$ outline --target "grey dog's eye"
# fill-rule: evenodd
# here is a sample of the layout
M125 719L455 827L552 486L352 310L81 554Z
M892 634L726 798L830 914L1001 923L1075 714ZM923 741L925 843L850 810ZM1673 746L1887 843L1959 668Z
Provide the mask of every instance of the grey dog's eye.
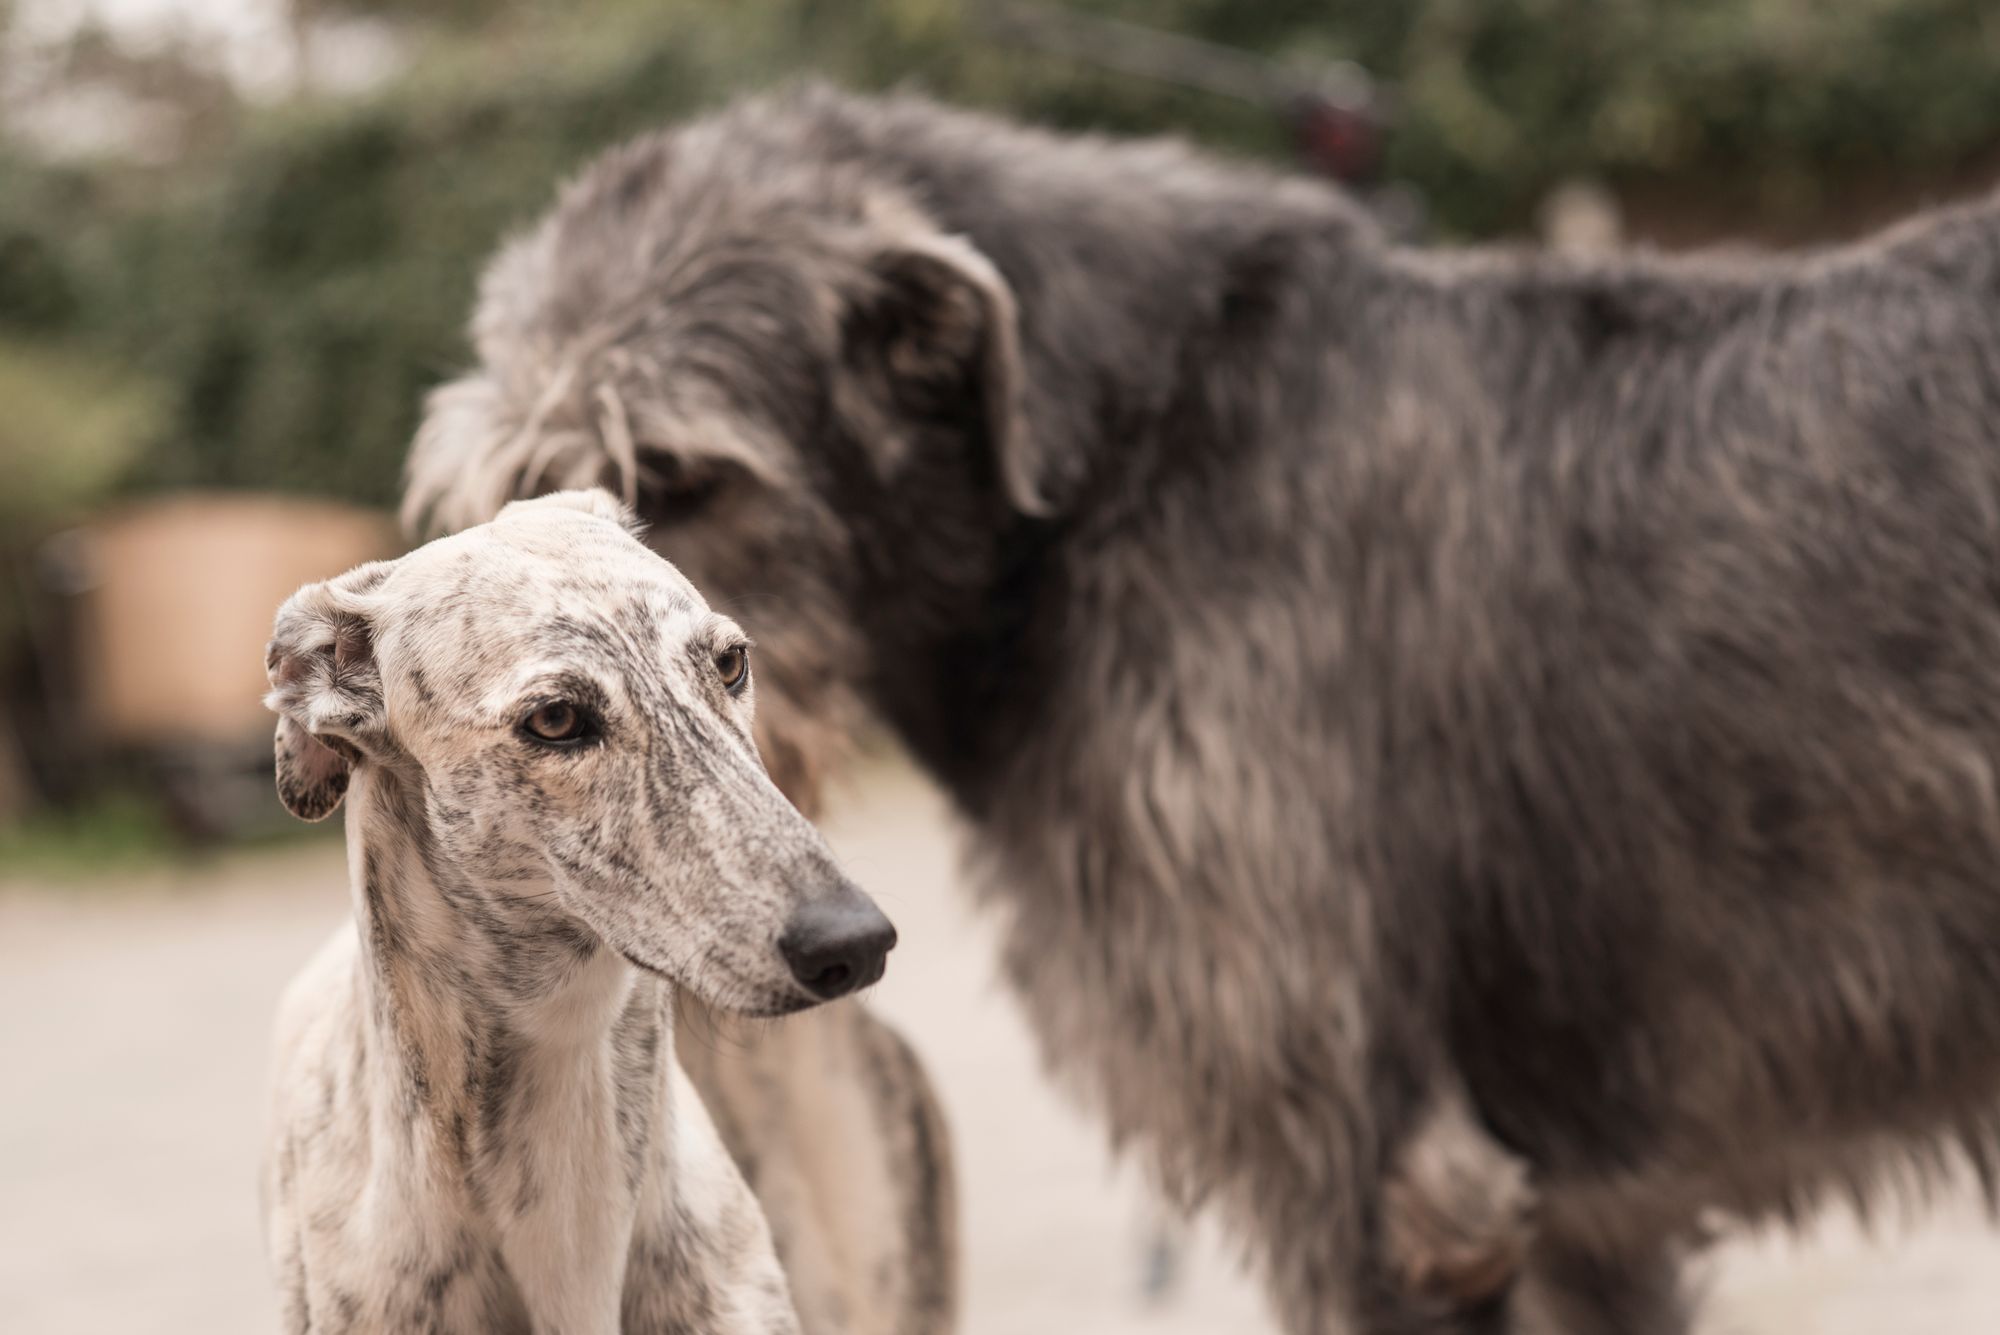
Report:
M521 726L523 731L534 740L555 744L580 742L590 736L590 717L583 709L567 701L553 701L539 706L524 719Z
M749 674L749 655L747 647L735 646L717 653L714 661L723 686L732 694L738 692L747 681Z

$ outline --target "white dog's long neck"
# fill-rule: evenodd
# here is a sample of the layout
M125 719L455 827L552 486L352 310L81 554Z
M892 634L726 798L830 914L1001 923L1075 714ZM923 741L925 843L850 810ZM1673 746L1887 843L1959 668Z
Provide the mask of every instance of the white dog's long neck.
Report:
M668 1187L661 1162L672 1141L670 988L597 943L535 885L479 886L440 863L417 796L406 782L363 765L349 793L348 842L366 992L373 1143L403 1161L391 1170L440 1214L496 1246L537 1330L579 1335L615 1331L633 1230L642 1206Z

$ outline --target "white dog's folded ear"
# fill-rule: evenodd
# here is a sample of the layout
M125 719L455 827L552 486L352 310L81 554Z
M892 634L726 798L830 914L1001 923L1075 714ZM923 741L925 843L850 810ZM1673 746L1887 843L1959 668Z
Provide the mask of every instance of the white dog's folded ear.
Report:
M282 802L292 814L308 821L322 820L337 808L347 788L351 768L380 739L384 722L383 694L373 648L373 629L367 593L386 579L392 563L379 562L357 568L346 575L301 589L280 608L265 658L270 688L264 703L280 716L274 744L277 788Z

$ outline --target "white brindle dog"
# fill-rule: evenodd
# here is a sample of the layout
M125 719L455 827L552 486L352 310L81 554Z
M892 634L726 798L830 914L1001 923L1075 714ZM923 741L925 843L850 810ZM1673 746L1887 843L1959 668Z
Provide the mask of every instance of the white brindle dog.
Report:
M681 988L723 1012L775 1017L875 982L895 937L889 922L839 871L821 838L771 784L752 741L752 677L745 635L629 532L627 513L603 492L574 492L508 506L495 521L301 591L281 608L268 655L279 793L292 813L316 821L348 798L347 837L356 916L287 992L279 1022L275 1118L264 1178L265 1221L291 1332L794 1332L797 1322L764 1218L673 1055L672 1001Z

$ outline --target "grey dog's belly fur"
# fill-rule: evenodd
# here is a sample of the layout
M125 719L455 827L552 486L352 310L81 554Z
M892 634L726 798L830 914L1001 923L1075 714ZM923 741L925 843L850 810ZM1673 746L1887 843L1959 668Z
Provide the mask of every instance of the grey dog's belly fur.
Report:
M1161 147L1049 136L923 103L811 93L745 104L610 155L490 271L478 322L481 368L439 394L412 465L412 505L460 523L513 492L587 477L629 481L660 522L651 541L745 616L829 716L844 691L895 729L955 797L1012 931L1006 961L1051 1056L1186 1197L1223 1203L1250 1239L1294 1331L1679 1330L1672 1257L1711 1206L1751 1216L1935 1168L1953 1145L1992 1167L2000 1087L2000 205L1954 209L1827 256L1563 263L1504 253L1426 254L1390 246L1337 193Z

